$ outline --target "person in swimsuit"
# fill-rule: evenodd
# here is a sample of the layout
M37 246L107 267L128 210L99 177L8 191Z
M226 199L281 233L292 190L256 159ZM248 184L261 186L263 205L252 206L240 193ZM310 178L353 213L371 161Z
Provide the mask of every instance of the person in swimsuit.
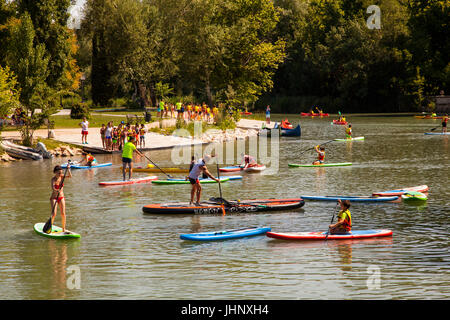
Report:
M339 198L338 202L341 207L341 211L338 214L338 222L329 226L329 233L332 234L345 234L350 232L351 231L352 223L351 214L349 210L350 206L350 201L348 200L341 201Z
M211 157L210 155L206 155L193 165L190 171L188 178L192 187L191 190L191 196L190 205L194 204L200 206L200 201L202 188L199 180L199 176L203 173L208 177L218 182L219 180L213 176L208 170L205 164L210 161ZM196 197L196 202L194 203L194 197Z
M447 132L447 124L448 120L448 116L446 113L446 115L442 117L442 132L445 133Z
M55 166L53 171L54 173L54 177L52 177L51 182L52 193L50 198L50 202L52 210L53 210L52 215L52 226L56 215L57 207L59 203L61 216L63 233L65 230L66 225L65 204L65 200L64 196L62 180L64 175L63 170L60 165ZM70 178L72 177L70 169L70 165L68 165L67 173L65 178Z
M253 157L249 155L244 155L243 164L243 169L257 165L257 162L254 157ZM242 163L241 166L242 168Z
M324 163L325 155L325 147L317 145L315 148L315 150L318 154L318 159L312 163L314 164L312 165L320 165Z

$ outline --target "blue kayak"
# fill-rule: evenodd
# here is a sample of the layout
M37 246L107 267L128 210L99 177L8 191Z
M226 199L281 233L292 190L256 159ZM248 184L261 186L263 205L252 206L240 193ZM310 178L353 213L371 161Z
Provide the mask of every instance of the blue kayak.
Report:
M352 202L379 202L394 201L398 199L400 197L396 196L375 197L373 196L308 196L302 195L300 196L302 199L309 200L328 201L347 200L351 201Z
M218 231L207 232L188 234L181 234L179 238L183 240L198 241L208 241L223 240L234 239L265 234L267 232L271 231L271 228L267 227L251 227L249 228L237 229Z
M426 135L450 135L450 132L426 132L428 133L423 133Z
M91 166L82 166L84 165L71 164L70 167L72 169L88 169L104 167L110 166L113 164L111 163L103 163L101 164L94 164ZM63 164L62 166L61 164L61 168L65 169L67 166L67 164Z
M228 178L230 180L236 180L243 179L243 177L239 175L232 175L234 176L230 176L220 177L223 178ZM185 181L185 179L175 178L169 178L166 180L173 181ZM208 179L210 178L199 178L199 180L203 180Z

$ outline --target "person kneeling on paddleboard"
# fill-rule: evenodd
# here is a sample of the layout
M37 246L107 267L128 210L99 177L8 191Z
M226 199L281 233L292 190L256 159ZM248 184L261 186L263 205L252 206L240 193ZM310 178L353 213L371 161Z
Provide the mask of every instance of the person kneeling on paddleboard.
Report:
M206 155L195 164L194 164L190 172L188 177L192 187L191 190L191 197L190 204L200 205L200 201L202 188L199 180L199 176L203 173L210 178L218 182L220 181L213 176L208 170L205 164L210 161L211 157L210 155ZM194 204L194 198L196 195L196 201Z
M60 165L55 166L53 172L55 176L51 179L51 183L52 193L50 199L51 206L52 210L51 215L51 224L53 225L54 220L56 216L57 208L58 204L60 205L60 209L62 225L63 232L67 231L66 230L65 199L63 191L63 179L72 177L70 169L70 164L68 164L66 177L64 175L63 170Z
M82 151L83 159L80 164L80 165L93 166L91 165L97 163L97 160L89 153Z
M351 214L349 210L350 206L350 201L348 200L341 201L339 198L338 202L341 207L341 211L338 214L338 222L329 226L329 233L332 234L345 234L350 232L351 231L352 223Z
M244 170L249 167L251 167L257 165L257 162L255 158L249 155L244 155L243 162L243 168ZM242 167L242 164L241 165Z
M346 139L352 139L352 125L350 124L348 124L348 126L345 130L346 135Z
M315 150L318 154L318 159L312 163L314 164L312 165L320 165L324 163L325 155L325 147L318 145L315 148Z
M132 172L132 163L133 153L134 151L141 156L143 156L143 154L139 151L137 149L134 143L135 141L135 137L131 135L130 137L129 135L129 140L123 147L122 156L122 160L123 168L122 166L123 177L123 181L125 181L126 169L127 165L129 168L129 180L131 180Z

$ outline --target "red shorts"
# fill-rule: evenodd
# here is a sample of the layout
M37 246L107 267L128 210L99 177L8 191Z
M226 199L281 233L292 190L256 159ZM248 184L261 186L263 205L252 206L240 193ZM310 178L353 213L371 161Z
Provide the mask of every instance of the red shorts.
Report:
M88 131L83 131L82 129L81 134L84 135L88 135Z

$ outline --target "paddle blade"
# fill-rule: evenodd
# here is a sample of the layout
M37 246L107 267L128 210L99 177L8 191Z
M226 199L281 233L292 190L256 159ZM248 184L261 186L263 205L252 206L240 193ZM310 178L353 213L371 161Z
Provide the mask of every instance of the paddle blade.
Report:
M51 233L52 227L52 218L49 218L47 222L45 224L43 228L43 232L48 234Z

